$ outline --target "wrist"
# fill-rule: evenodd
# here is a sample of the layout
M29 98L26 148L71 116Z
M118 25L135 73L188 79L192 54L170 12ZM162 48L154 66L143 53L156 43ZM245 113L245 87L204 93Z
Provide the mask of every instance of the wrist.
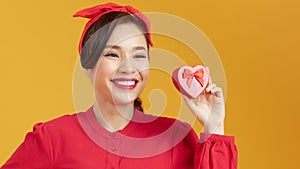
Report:
M210 127L205 127L203 128L203 132L213 134L224 135L224 125L220 125L222 126Z

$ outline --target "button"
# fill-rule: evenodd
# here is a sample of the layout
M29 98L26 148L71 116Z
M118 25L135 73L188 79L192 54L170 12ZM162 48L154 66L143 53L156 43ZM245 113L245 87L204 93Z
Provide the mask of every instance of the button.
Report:
M111 137L115 137L116 135L116 133L109 133L110 138Z
M111 149L110 147L111 151L115 152L117 150L116 147L111 147Z

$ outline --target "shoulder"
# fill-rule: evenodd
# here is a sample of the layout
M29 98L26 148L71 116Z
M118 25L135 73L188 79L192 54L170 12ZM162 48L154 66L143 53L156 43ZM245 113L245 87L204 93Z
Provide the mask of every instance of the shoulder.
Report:
M38 127L51 128L55 128L66 127L70 125L74 125L74 122L75 124L77 119L76 114L68 114L66 115L65 115L52 119L48 121L43 122L39 122L35 124L33 129L40 128Z
M56 118L46 122L44 122L44 125L50 128L58 128L65 127L63 128L75 125L78 123L77 116L77 114L67 114L65 115L64 115L60 117Z
M69 131L73 131L77 128L80 128L80 126L78 122L76 114L67 114L45 122L40 122L35 124L33 127L32 133L39 135L48 135L48 137L56 137L60 135L63 135L69 132L70 134L71 132Z

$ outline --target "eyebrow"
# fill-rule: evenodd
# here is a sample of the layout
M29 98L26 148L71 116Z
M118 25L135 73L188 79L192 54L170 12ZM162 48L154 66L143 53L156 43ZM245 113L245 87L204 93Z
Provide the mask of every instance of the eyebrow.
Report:
M144 47L142 46L135 46L137 47L133 47L133 49L134 51L139 50L143 50L147 51L148 50ZM121 49L121 47L117 45L108 45L104 47L106 48L119 49Z

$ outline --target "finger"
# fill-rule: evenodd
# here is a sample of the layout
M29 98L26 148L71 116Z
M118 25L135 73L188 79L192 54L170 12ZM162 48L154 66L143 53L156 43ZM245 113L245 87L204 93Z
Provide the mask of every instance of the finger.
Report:
M207 102L206 103L206 98L205 94L201 94L199 97L199 101L198 105L202 103L202 104L206 104Z
M200 94L197 98L196 96L196 104L199 105L201 101L201 96Z
M189 98L187 96L183 95L182 96L184 100L188 100Z
M206 92L210 92L212 88L216 87L216 84L213 83L211 84L206 88Z
M197 111L197 107L193 101L193 100L184 95L182 95L183 98L187 106L191 109L193 113Z
M213 89L212 87L211 93L218 97L223 97L223 95L222 88L220 87L214 87Z
M207 92L211 90L212 86L212 84L210 84L206 87L205 91Z
M198 105L195 104L192 99L188 98L187 96L183 95L183 98L187 106L191 111L194 116L199 120L201 124L204 124L204 119L203 121L204 117L203 119L204 115L203 112L199 111L199 109ZM200 97L202 97L201 95L198 99L200 99ZM197 98L195 99L197 100ZM200 102L199 104L201 104Z

